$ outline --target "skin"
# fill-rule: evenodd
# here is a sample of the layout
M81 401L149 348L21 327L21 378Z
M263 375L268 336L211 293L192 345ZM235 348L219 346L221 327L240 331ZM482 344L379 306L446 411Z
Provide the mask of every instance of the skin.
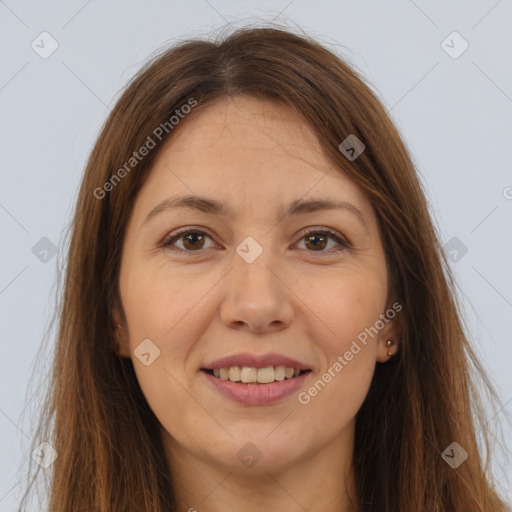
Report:
M235 403L214 389L199 369L213 360L243 351L260 355L274 351L308 364L312 371L301 390L306 390L345 353L363 330L373 325L394 301L387 301L388 283L383 246L373 207L362 191L325 157L315 136L294 111L282 104L245 97L220 100L186 119L158 155L149 176L136 199L124 241L119 285L121 308L114 310L114 319L126 328L119 331L119 355L131 358L143 393L161 424L162 437L176 488L179 510L218 511L346 511L359 509L354 491L352 463L355 417L368 391L376 363L389 361L386 339L399 337L396 317L381 329L308 404L300 404L295 393L272 405L258 406ZM205 196L225 202L233 210L233 216L215 215L185 208L164 210L144 223L146 216L161 201L182 194ZM328 198L349 202L362 212L366 225L347 209L315 211L297 216L279 216L280 209L299 199ZM159 246L163 239L183 227L200 229L208 235L203 240L180 238L173 243L181 253ZM317 248L305 235L327 227L349 240L352 248L345 248L329 237ZM245 262L235 249L249 235L263 247L263 253L252 263ZM160 356L146 367L133 353L143 339L149 339L160 349ZM242 464L236 454L250 441L263 456L252 468Z

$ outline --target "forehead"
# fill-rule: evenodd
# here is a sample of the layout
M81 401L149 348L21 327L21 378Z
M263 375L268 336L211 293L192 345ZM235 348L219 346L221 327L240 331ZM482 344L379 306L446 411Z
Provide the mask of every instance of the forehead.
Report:
M219 99L197 111L186 120L185 129L178 132L177 136L171 139L169 146L176 146L180 138L184 138L190 141L202 139L206 137L212 140L229 139L246 144L248 136L258 147L269 149L277 145L292 146L297 146L307 141L306 152L312 154L322 151L315 136L308 126L290 106L278 101L247 96L236 96Z
M231 98L224 98L209 105L183 121L179 129L166 143L155 160L149 177L140 193L147 204L164 199L171 194L180 193L194 194L216 197L240 210L243 206L250 215L251 206L273 208L271 203L286 204L299 198L311 196L342 200L349 200L361 208L368 208L369 204L361 189L324 155L319 139L291 107L279 102L244 96Z
M326 170L331 167L323 155L319 141L307 125L291 107L280 102L244 96L221 99L192 114L189 119L185 118L180 130L169 140L162 153L164 157L170 153L175 157L186 159L193 157L196 161L207 161L213 158L218 162L224 160L228 163L234 159L250 157L254 164L245 166L249 171L259 162L265 162L268 166L271 161L290 162L304 160L314 167Z

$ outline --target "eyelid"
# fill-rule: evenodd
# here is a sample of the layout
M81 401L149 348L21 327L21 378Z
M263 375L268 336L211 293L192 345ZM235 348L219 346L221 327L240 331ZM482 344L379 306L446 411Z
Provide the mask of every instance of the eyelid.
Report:
M351 249L352 245L346 237L334 229L323 226L308 226L299 231L299 240L293 245L296 245L302 241L304 237L310 234L323 234L335 240L340 245L336 248L332 248L326 251L307 251L313 253L317 252L320 253L331 254L337 250L346 249ZM195 251L172 247L172 244L183 236L192 233L199 233L205 235L214 241L213 237L206 228L192 226L179 229L175 232L166 235L160 243L159 248L168 249L174 252L182 253L186 253L190 255L199 254L205 250L200 249Z
M345 235L343 235L336 230L323 226L309 226L302 229L299 233L299 243L307 234L317 234L317 233L330 235L333 238L342 246L346 248L352 248L352 245ZM329 251L317 251L320 252L324 252L329 253ZM309 252L315 252L314 250Z
M184 252L191 253L198 252L205 252L200 250L198 251L187 251L177 248L172 247L172 242L179 240L183 236L192 233L198 233L203 234L207 236L213 240L213 236L209 233L207 229L203 227L196 227L193 226L189 227L181 228L174 232L167 234L160 243L159 247L172 250L176 252Z

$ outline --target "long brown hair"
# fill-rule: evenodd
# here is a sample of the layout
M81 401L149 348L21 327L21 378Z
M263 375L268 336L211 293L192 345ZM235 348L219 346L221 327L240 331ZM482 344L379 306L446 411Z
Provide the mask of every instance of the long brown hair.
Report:
M111 311L119 303L118 280L124 232L136 196L160 148L175 130L167 124L174 113L193 98L197 103L190 116L222 97L241 95L277 100L292 107L315 132L327 157L365 191L376 212L384 244L390 278L390 293L402 306L400 351L387 364L377 364L370 390L356 418L354 465L360 511L471 512L505 512L489 470L489 435L485 427L485 413L477 384L482 384L488 397L497 403L497 397L468 341L457 300L456 288L431 219L423 190L408 152L381 102L352 67L315 41L282 28L242 28L218 41L188 40L160 53L132 79L110 114L96 142L82 180L71 232L52 373L33 445L46 441L59 453L48 473L49 510L53 512L86 510L167 512L175 510L173 483L159 434L158 421L141 393L131 360L116 356ZM119 177L119 169L154 135L156 127L168 126L156 147ZM365 151L350 163L337 147L351 133L364 142ZM454 441L470 455L455 470L440 455ZM480 432L487 450L485 465L476 440ZM186 129L186 118L175 129Z

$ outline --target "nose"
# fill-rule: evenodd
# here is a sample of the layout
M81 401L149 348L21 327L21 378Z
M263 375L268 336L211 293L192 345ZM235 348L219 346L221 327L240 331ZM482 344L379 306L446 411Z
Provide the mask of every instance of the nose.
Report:
M284 273L279 271L279 267L271 257L270 251L264 251L258 258L250 263L245 260L236 253L232 269L227 277L225 288L225 293L220 309L221 319L226 326L233 329L252 331L256 333L277 332L288 327L292 323L295 312L293 306L294 294L287 286Z

